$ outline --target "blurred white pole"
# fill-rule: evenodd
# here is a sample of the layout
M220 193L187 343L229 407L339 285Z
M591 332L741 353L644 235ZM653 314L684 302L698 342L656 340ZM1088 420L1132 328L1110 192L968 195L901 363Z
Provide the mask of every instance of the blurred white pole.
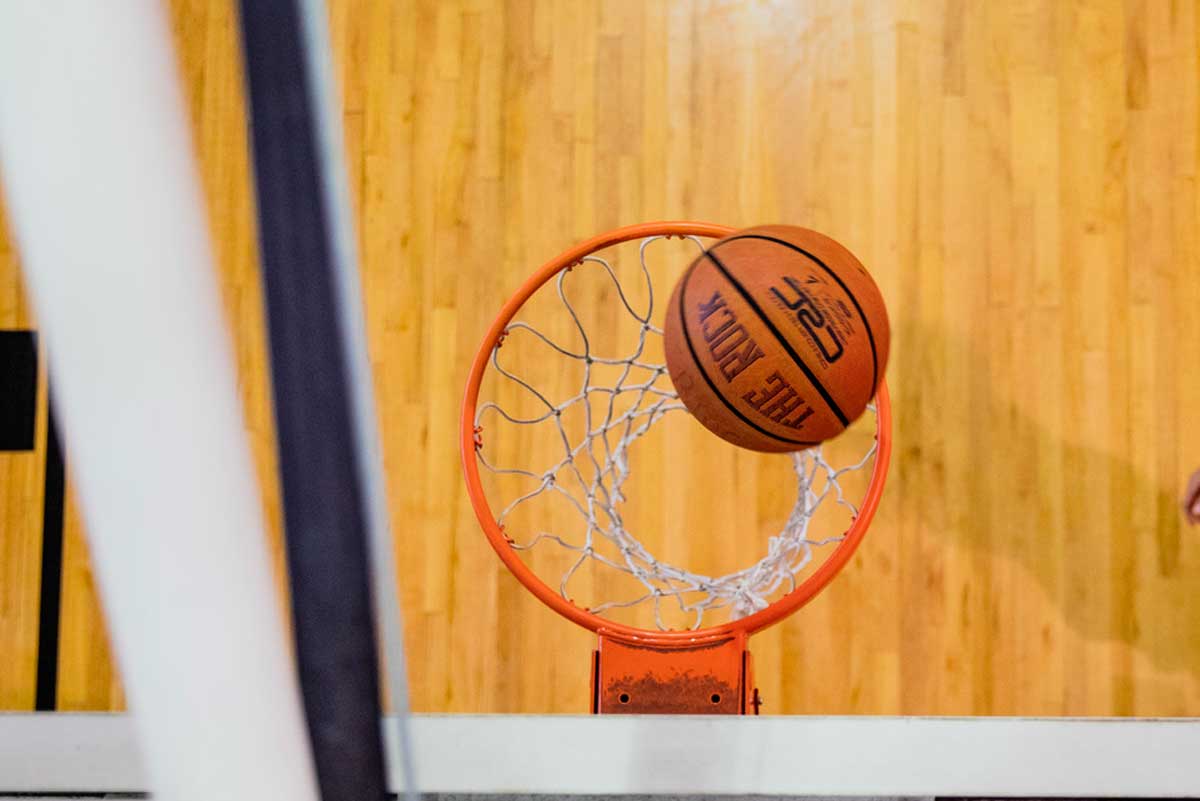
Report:
M257 483L247 444L238 392L167 18L157 0L53 2L0 2L0 170L26 278L47 350L72 476L79 493L104 604L155 796L169 801L262 798L316 801L314 774L267 551Z

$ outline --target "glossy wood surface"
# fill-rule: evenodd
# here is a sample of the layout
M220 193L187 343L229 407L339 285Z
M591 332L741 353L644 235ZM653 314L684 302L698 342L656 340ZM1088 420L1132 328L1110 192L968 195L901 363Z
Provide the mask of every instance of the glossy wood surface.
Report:
M1200 715L1200 531L1183 525L1176 498L1200 458L1200 210L1197 205L1199 24L1195 4L1162 0L735 2L334 0L331 13L362 259L366 307L407 628L414 706L421 711L584 712L592 638L543 608L507 575L479 532L461 481L455 437L461 388L474 349L499 305L540 263L577 240L617 225L670 217L743 226L778 221L816 228L846 244L879 279L894 331L888 373L896 421L894 469L878 518L847 572L811 606L751 642L766 712L1072 715ZM264 501L278 543L278 503L236 25L229 0L173 0L175 31ZM709 446L689 433L648 470L639 520L699 562L749 554L779 508L778 470L765 456L742 456L706 473L689 464ZM0 709L29 709L34 699L43 450L0 458ZM70 507L64 574L59 700L61 709L117 709L123 704L87 562L81 517ZM0 235L0 327L32 326L13 241ZM712 520L728 535L690 541L687 521Z

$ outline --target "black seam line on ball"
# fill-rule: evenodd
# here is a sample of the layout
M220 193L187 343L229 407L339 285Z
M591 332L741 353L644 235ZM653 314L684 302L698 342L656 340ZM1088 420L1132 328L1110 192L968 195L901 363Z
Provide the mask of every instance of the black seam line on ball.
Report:
M845 292L858 312L867 334L872 355L872 385L869 397L874 397L877 389L878 377L878 359L876 345L871 326L856 297L849 289L838 275L825 264L822 260L812 253L788 241L761 234L744 234L730 237L717 244L722 244L741 239L758 239L775 243L807 256L822 268Z
M778 329L768 318L762 309L740 283L736 281L722 262L710 251L706 251L706 255L755 313L805 375L833 413L845 428L849 423L848 419L822 384L817 380L816 376Z
M685 301L687 293L687 286L696 265L694 264L683 277L683 283L680 289L678 306L682 333L693 362L701 375L716 397L736 416L742 421L767 437L790 444L811 447L814 443L807 441L792 439L774 433L762 427L748 418L725 397L708 374L699 358L688 329L685 311Z

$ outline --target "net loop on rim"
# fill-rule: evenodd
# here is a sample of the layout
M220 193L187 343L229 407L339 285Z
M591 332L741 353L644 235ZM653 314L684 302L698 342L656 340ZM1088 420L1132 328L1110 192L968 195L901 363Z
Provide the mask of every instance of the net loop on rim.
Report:
M669 630L662 613L667 602L689 618L691 629L702 628L707 614L724 609L735 620L754 614L797 586L797 575L812 561L814 549L843 541L845 531L819 537L809 531L815 513L828 502L846 508L852 520L860 514L858 504L844 491L839 478L867 467L877 455L878 441L873 437L865 453L848 464L834 466L819 446L789 455L797 494L781 531L768 539L766 554L750 566L718 577L692 572L658 558L628 529L621 510L630 473L629 448L669 415L689 414L672 387L665 365L647 356L649 338L664 335L653 322L655 294L648 258L652 245L668 235L644 237L638 250L646 310L640 311L608 259L591 252L559 270L553 282L559 305L569 320L565 327L580 340L572 346L515 317L506 324L489 355L490 368L527 397L535 412L518 415L494 399L479 403L474 416L474 452L480 466L493 475L515 477L525 488L500 504L495 520L513 550L529 552L540 546L560 549L573 557L557 583L558 594L569 601L571 580L589 563L633 577L641 589L628 597L594 603L587 611L597 614L649 604L659 630ZM567 285L589 265L601 270L616 292L618 316L629 329L633 344L623 355L596 354L583 318L571 300ZM516 337L529 337L531 343L579 371L574 393L556 402L503 357ZM529 466L493 463L481 434L490 429L486 442L493 442L503 426L533 426L553 425L557 457L545 465ZM507 524L516 511L547 497L562 498L578 522L571 530L511 532ZM568 414L582 415L582 433L572 437L564 420ZM705 246L696 236L686 236L696 247L701 254ZM878 423L876 404L867 407Z

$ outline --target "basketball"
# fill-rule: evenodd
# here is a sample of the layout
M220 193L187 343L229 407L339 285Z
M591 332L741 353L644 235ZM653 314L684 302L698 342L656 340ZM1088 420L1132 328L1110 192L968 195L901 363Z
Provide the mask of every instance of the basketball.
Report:
M883 299L873 279L854 255L833 239L811 230L784 224L746 228L716 242L691 264L676 285L666 309L664 344L667 370L682 403L709 430L733 444L756 451L779 452L801 450L836 436L863 413L885 371L889 342L889 323Z

